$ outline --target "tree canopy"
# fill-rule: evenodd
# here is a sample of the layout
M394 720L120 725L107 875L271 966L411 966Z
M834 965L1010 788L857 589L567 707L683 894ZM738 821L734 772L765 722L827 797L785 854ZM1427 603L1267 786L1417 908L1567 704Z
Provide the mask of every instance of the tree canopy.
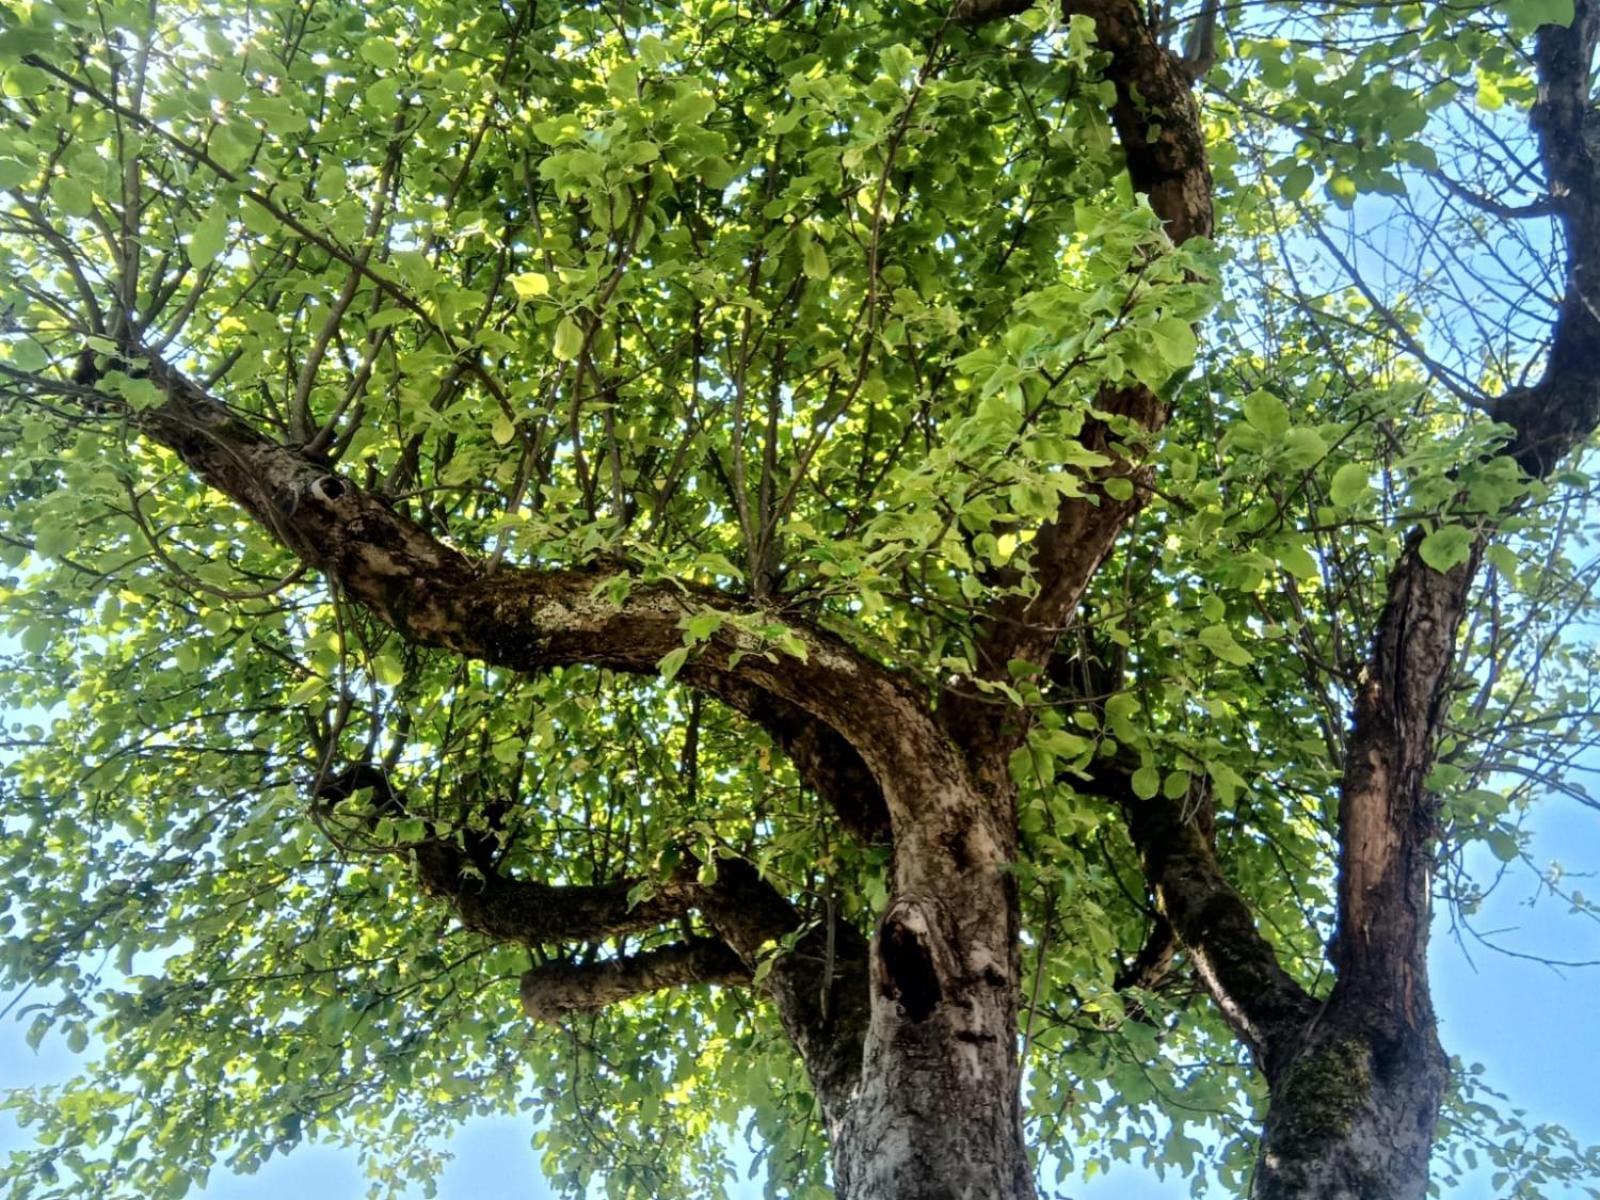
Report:
M381 1194L438 1170L437 1133L475 1113L528 1111L557 1187L663 1199L723 1195L732 1135L752 1138L772 1195L921 1198L958 1151L969 1196L1033 1196L1030 1162L1065 1172L1130 1156L1244 1195L1406 1197L1483 1161L1507 1197L1600 1176L1600 1155L1519 1116L1439 1048L1425 978L1431 892L1466 922L1494 880L1471 866L1531 871L1522 822L1535 803L1594 803L1579 759L1596 741L1594 491L1582 452L1599 414L1600 112L1595 106L1596 1L1218 3L813 0L359 5L337 0L11 0L0 16L0 572L9 730L0 789L0 975L39 1038L98 1051L77 1082L8 1101L40 1140L0 1172L15 1196L173 1196L313 1139L360 1145ZM1546 884L1590 919L1592 903L1553 874Z

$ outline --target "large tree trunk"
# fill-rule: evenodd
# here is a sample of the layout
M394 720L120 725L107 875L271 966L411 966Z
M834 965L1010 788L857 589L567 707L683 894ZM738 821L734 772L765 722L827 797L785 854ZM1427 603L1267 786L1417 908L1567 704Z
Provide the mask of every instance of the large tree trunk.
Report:
M837 1194L844 1200L1031 1200L1035 1193L1020 1121L1020 1064L1017 1051L1020 968L1017 894L1006 866L1015 852L1013 798L1006 787L1002 796L981 799L958 789L920 808L934 818L896 847L896 891L877 929L871 952L871 1011L859 1085L833 1148Z

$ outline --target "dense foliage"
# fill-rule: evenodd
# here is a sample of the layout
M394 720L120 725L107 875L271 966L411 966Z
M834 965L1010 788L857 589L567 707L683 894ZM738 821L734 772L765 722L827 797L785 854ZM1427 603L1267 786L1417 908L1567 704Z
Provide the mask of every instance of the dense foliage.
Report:
M1545 369L1569 251L1529 131L1536 30L1575 21L1571 0L1472 5L1275 3L1149 17L1166 42L1215 40L1199 108L1215 182L1216 236L1175 238L1129 180L1094 20L1037 9L976 25L899 2L502 4L30 0L0 12L0 551L10 729L0 801L0 969L31 1031L96 1053L76 1083L9 1101L41 1139L10 1168L11 1196L173 1195L313 1139L359 1144L382 1191L437 1170L438 1133L471 1114L527 1110L561 1188L656 1197L722 1195L734 1128L751 1136L775 1194L826 1193L820 1101L763 988L777 962L822 930L830 955L810 963L827 1003L836 921L867 935L895 893L893 847L874 804L821 803L786 720L734 697L744 658L779 676L846 645L944 710L1026 713L1014 752L1026 1137L1051 1173L1131 1157L1233 1192L1246 1188L1266 1090L1158 908L1116 790L1188 807L1288 975L1315 998L1328 995L1349 713L1384 612L1387 578L1409 546L1438 573L1483 565L1427 788L1438 808L1435 875L1466 920L1487 882L1466 872L1478 843L1515 871L1528 807L1560 793L1587 802L1575 764L1597 727L1593 653L1574 632L1594 619L1589 477L1510 455L1493 403ZM535 568L580 581L567 607L672 603L671 640L620 657L440 634L338 582L296 522L356 487L491 578ZM1037 588L1034 532L1072 501L1139 514L1076 604L1048 662L984 662L985 619ZM518 979L590 978L657 952L704 953L714 919L683 897L755 869L797 919L734 967L711 957L663 991L641 977L525 1015ZM1506 1196L1598 1167L1557 1130L1535 1137L1466 1075L1445 1110L1444 1171L1492 1161ZM168 409L187 387L333 482L274 492L266 452L227 431L174 435ZM497 879L547 887L519 934L472 907ZM1118 388L1159 400L1153 422L1103 403ZM244 500L196 462L235 456Z

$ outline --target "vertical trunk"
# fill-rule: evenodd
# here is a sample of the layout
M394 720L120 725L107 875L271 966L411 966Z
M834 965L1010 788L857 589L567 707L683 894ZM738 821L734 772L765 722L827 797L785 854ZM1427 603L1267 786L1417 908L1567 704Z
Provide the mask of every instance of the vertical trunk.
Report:
M1447 1079L1446 1059L1431 1025L1381 1036L1358 1023L1336 1021L1310 1029L1300 1053L1269 1080L1270 1100L1251 1197L1256 1200L1420 1200L1427 1196L1434 1127Z
M1017 1050L1020 963L1016 888L1005 868L1015 850L1011 792L1006 785L995 800L948 795L925 809L930 818L896 845L895 892L874 937L871 956L871 1011L858 1090L833 1148L837 1191L842 1200L1032 1200L1035 1194L1029 1160L1021 1138L1019 1061Z
M858 1090L833 1150L837 1191L842 1200L1033 1200L1031 1167L1021 1139L1016 987L1009 973L971 965L988 956L944 941L936 930L945 922L944 903L929 897L897 899L880 927L873 958L873 1012Z
M1421 532L1415 532L1388 580L1388 597L1356 704L1340 796L1339 921L1330 952L1339 982L1296 1046L1268 1069L1270 1102L1253 1196L1266 1200L1420 1200L1427 1194L1430 1150L1448 1073L1429 993L1426 955L1431 914L1430 889L1436 828L1434 802L1425 785L1448 706L1456 642L1479 552L1445 573L1427 567L1420 555Z

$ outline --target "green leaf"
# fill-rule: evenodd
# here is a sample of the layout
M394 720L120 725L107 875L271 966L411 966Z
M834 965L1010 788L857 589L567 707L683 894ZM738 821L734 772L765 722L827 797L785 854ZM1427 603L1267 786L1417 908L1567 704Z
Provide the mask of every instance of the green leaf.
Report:
M522 300L528 300L548 295L550 290L549 278L544 274L537 272L525 272L510 276L509 280L518 298Z
M388 39L381 37L373 37L364 40L359 48L359 54L362 59L381 70L391 70L398 65L400 56L398 48Z
M1294 201L1304 196L1315 179L1315 169L1308 164L1298 164L1285 173L1280 182L1280 192L1286 200Z
M1434 530L1424 537L1418 547L1418 554L1426 564L1436 571L1447 572L1471 558L1475 537L1471 530L1459 525L1445 525Z
M661 677L664 682L671 682L680 671L687 659L689 652L688 647L679 647L670 651L660 659L657 665Z
M1330 500L1335 506L1347 508L1363 503L1372 492L1371 477L1371 468L1364 463L1352 462L1344 465L1336 470L1330 483Z
M1029 733L1029 741L1033 746L1057 759L1071 759L1076 758L1091 749L1092 743L1087 739L1060 729L1035 729Z
M1305 546L1297 542L1287 542L1278 547L1277 560L1290 574L1301 580L1311 580L1320 578L1321 572L1317 560Z
M1252 655L1237 643L1230 629L1220 624L1213 624L1202 629L1197 636L1198 642L1219 659L1234 665L1247 665L1253 661Z
M1519 857L1520 849L1517 840L1512 835L1500 830L1493 830L1486 835L1485 840L1494 856L1501 862L1506 863L1513 861Z
M1152 765L1144 765L1135 771L1131 778L1131 787L1138 798L1147 800L1155 797L1161 788L1162 775L1159 769Z
M213 265L223 252L227 239L229 219L228 213L219 205L214 205L192 230L185 248L186 255L193 265L203 268Z
M37 173L37 168L14 158L0 157L0 191L16 190L22 185L33 179Z
M553 356L562 361L571 361L577 357L583 349L584 339L583 331L577 322L569 316L563 316L557 325L552 350Z
M804 663L809 660L809 650L805 642L795 633L791 631L784 633L777 638L775 643L780 650Z
M803 271L807 277L816 280L826 280L832 272L826 250L818 240L810 239L806 243L803 253Z
M1504 107L1506 99L1500 85L1500 80L1490 73L1480 70L1477 76L1476 104L1485 111L1496 111Z
M1120 692L1107 699L1105 706L1106 721L1114 736L1123 744L1134 744L1142 738L1144 732L1138 723L1141 707L1137 698L1130 692Z
M1171 370L1182 370L1192 367L1197 348L1197 340L1193 329L1188 322L1176 317L1164 316L1156 321L1150 328L1150 335L1161 358Z
M1250 426L1269 438L1281 438L1290 428L1290 418L1286 407L1280 399L1266 391L1258 390L1245 397L1242 404L1245 419Z
M1508 579L1515 580L1520 573L1522 565L1513 549L1501 544L1492 544L1485 550L1485 557L1492 566Z
M708 640L723 626L724 615L717 610L705 609L688 618L685 624L685 637L689 643L699 643Z
M1325 457L1327 450L1325 442L1316 430L1304 426L1290 429L1283 437L1283 463L1293 469L1302 469L1315 465Z

